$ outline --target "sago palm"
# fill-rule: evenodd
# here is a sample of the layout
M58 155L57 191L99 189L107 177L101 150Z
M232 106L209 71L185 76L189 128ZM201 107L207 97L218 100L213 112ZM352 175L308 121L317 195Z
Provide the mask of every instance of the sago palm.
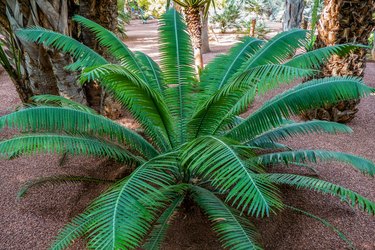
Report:
M192 50L186 27L181 17L175 10L171 9L162 17L160 29L160 67L151 58L140 52L132 52L110 32L89 20L79 17L74 19L95 33L99 41L119 64L111 64L90 49L70 38L51 31L35 27L18 32L18 36L28 41L41 43L71 53L77 60L69 69L83 69L80 80L97 80L110 93L127 108L144 130L145 138L83 106L59 97L43 96L34 98L36 105L18 111L0 118L0 128L15 128L23 134L0 142L0 154L5 157L17 157L23 154L48 152L107 157L133 167L134 171L123 179L115 180L109 189L93 201L83 213L72 220L60 233L52 245L52 249L65 249L76 239L83 236L87 239L88 248L101 249L159 248L167 231L171 217L179 207L194 203L206 213L223 246L232 249L261 249L255 227L249 220L249 216L264 217L277 213L284 209L292 209L317 219L327 225L349 242L341 233L326 221L307 212L283 203L279 186L285 185L312 190L337 197L351 206L355 206L371 215L375 215L375 203L348 189L316 178L286 173L270 173L268 169L270 165L309 167L306 163L333 160L348 163L361 172L373 176L375 172L375 164L363 158L344 153L320 150L292 150L279 141L299 134L351 132L350 128L344 125L325 121L295 122L289 119L293 115L326 103L334 103L340 100L356 98L370 94L373 90L362 83L361 79L349 77L336 77L310 81L274 97L246 118L238 117L240 113L247 109L257 93L314 73L316 68L334 53L343 54L356 47L351 45L343 45L325 48L298 55L287 61L297 48L304 47L309 40L304 30L293 30L279 34L267 42L251 38L245 38L227 53L210 62L202 72L199 83L195 78ZM35 185L40 186L58 182L101 181L89 177L57 176L47 177L31 182L22 190L22 194Z

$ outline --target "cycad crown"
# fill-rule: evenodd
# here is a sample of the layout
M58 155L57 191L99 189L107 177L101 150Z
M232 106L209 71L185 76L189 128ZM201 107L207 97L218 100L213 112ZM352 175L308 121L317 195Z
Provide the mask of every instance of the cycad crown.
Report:
M183 203L183 199L192 199L208 216L224 247L232 249L260 249L255 228L246 216L268 216L286 208L293 209L316 219L333 228L328 222L304 211L288 206L282 202L279 185L295 186L333 195L371 214L375 215L375 204L354 192L339 186L314 178L283 173L277 174L267 172L269 165L310 167L305 162L333 160L349 163L362 172L374 176L375 164L363 158L343 153L318 150L292 150L278 141L298 134L352 132L346 125L323 121L313 121L298 123L288 119L292 116L321 105L368 95L374 91L357 78L347 77L335 77L309 81L274 97L246 118L238 117L252 102L256 94L300 78L312 76L318 67L333 54L344 54L357 47L353 45L340 45L320 49L289 58L298 49L308 44L307 32L303 30L293 30L281 33L267 42L252 38L246 37L227 53L216 58L204 68L200 77L201 81L197 81L194 73L192 49L185 25L179 13L172 9L162 17L160 29L160 66L142 52L133 53L113 34L92 21L76 15L75 20L95 33L101 46L117 60L119 64L112 64L86 46L66 36L36 27L19 31L18 36L26 41L42 43L71 54L76 60L68 69L77 70L82 68L81 81L96 80L111 94L128 109L144 130L146 138L94 112L86 107L60 97L42 96L34 98L36 105L0 118L0 129L7 127L17 128L23 135L0 142L0 155L4 157L16 157L26 153L49 152L108 157L120 162L136 165L135 170L128 176L115 182L111 188L93 201L86 211L72 220L60 233L53 244L52 249L65 249L78 237L85 236L91 249L126 249L141 246L147 249L159 248L167 231L172 215ZM27 188L22 190L23 195L29 187L50 183L80 181L78 177L62 176L41 179L27 184ZM93 178L81 178L82 181L101 181Z

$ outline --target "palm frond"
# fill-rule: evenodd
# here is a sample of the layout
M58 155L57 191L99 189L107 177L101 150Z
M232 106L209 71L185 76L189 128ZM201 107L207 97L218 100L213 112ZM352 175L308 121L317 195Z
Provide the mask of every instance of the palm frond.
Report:
M63 250L67 249L74 240L79 238L85 235L88 229L95 224L95 221L88 216L88 214L83 214L85 215L79 215L72 219L72 221L65 225L65 226L59 233L50 247L51 250Z
M183 200L185 196L181 195L174 199L174 200L170 205L161 215L156 222L146 242L143 246L143 248L149 250L153 250L160 249L161 244L164 239L168 229L169 228L171 219L176 211L177 208L179 207Z
M157 90L162 94L163 94L166 88L166 86L162 77L162 72L158 64L145 54L137 51L136 53L135 51L135 55L138 60L142 70L143 70L144 74L146 74L148 81L147 83L155 90Z
M17 129L21 132L45 132L58 133L64 132L72 135L76 134L77 135L83 134L95 137L107 138L119 144L125 144L133 150L145 156L145 158L150 159L154 157L158 154L157 150L141 136L129 129L120 125L109 119L102 116L68 108L50 107L33 107L31 108L23 109L13 113L0 117L0 130L7 128L13 128Z
M160 33L160 49L161 55L160 60L165 82L169 87L165 92L166 100L168 106L176 120L176 130L178 141L181 143L185 142L186 138L186 123L192 112L194 104L193 97L194 69L193 67L194 63L191 43L186 29L186 25L181 16L176 10L171 9L166 13L164 14L161 20L161 25L159 29Z
M355 248L352 241L350 241L344 233L334 226L329 222L328 221L317 216L308 212L292 206L285 205L285 207L293 211L294 212L304 215L313 219L321 223L329 229L335 233L344 241L345 241L350 249L354 250Z
M287 185L311 190L319 192L326 194L330 194L334 196L338 197L349 205L353 207L357 206L361 210L371 215L375 215L375 203L355 192L338 185L318 179L299 175L289 174L261 174L270 181L276 184Z
M300 163L309 162L327 161L333 161L331 160L347 163L351 165L363 173L371 176L375 176L375 165L370 161L361 157L345 153L331 151L319 150L300 150L298 151L290 151L273 153L260 155L251 159L251 160L264 165L285 163L292 162Z
M228 81L237 71L244 61L252 56L260 47L263 41L250 37L246 37L239 43L236 46L232 47L228 53L223 55L218 56L207 64L203 70L200 79L200 87L202 91L203 96L212 94L216 91L224 86Z
M97 114L97 112L87 106L71 100L63 97L61 96L45 94L46 95L39 95L33 96L29 99L33 102L33 104L45 106L70 107L68 108L70 108L83 111L89 113L93 114Z
M19 38L24 40L28 42L35 42L46 46L55 48L71 55L74 59L78 60L72 65L66 67L70 70L79 70L83 68L101 65L109 63L105 59L93 50L83 44L72 38L68 36L49 30L39 27L31 27L33 28L22 29L17 31L16 33Z
M250 214L258 216L262 216L269 215L271 211L279 209L282 205L277 188L263 178L258 178L259 176L255 173L260 170L257 164L250 165L241 159L244 157L253 154L250 150L244 151L236 148L238 145L234 142L230 142L222 138L218 138L210 136L206 136L198 138L187 145L182 154L182 166L195 175L198 175L205 180L212 180L212 186L221 190L228 190L226 201L231 202L237 209L241 207L242 212L246 211Z
M115 181L111 180L107 180L96 178L84 176L59 175L55 176L41 177L31 180L27 181L26 183L22 185L21 189L18 191L17 196L18 198L22 198L26 195L28 194L29 190L33 188L37 188L50 187L63 184L67 184L88 183L95 183L99 184L106 183L112 183Z
M276 96L267 102L260 108L247 118L246 118L244 122L227 133L228 137L242 142L247 141L262 133L278 126L282 123L284 118L288 118L292 115L297 115L308 109L319 107L326 104L335 103L341 100L347 100L359 98L368 95L375 90L373 89L363 84L363 83L359 78L349 77L331 77L321 79L313 80L297 86L281 94ZM305 101L309 99L309 103Z
M314 71L297 68L283 65L272 64L254 67L238 75L234 80L226 85L205 101L193 116L189 122L188 127L189 131L194 138L200 135L207 135L214 134L222 128L226 127L227 123L233 116L237 115L248 108L249 103L252 101L257 91L263 91L281 83L312 75Z
M271 39L249 59L241 66L239 72L242 72L254 67L267 64L280 64L286 61L290 56L294 54L297 49L303 47L307 42L307 30L293 29L288 31L282 32L278 34Z
M0 157L6 157L13 156L15 152L17 155L24 154L47 153L58 153L56 154L68 153L74 155L84 155L108 157L119 162L134 162L138 163L142 162L142 159L134 155L124 148L108 142L94 138L51 134L31 134L29 135L24 135L5 140L0 142Z
M124 249L135 248L139 244L150 228L153 220L155 219L157 210L163 208L168 201L168 197L159 190L173 184L174 181L173 176L165 172L177 168L176 159L174 155L162 155L145 163L139 167L128 177L120 181L94 201L83 214L79 215L73 222L68 224L54 243L54 246L66 246L77 237L65 237L71 235L79 237L85 234L88 239L88 244L89 248L100 249ZM81 225L77 224L76 221L82 221L86 222L85 228L80 231ZM73 234L77 230L82 233L78 234Z
M272 149L278 149L291 150L291 148L283 144L274 142L263 142L259 143L255 144L257 145L251 144L246 144L247 146L254 147L261 149L267 149L265 150Z
M213 223L213 228L220 237L220 239L223 243L223 247L227 249L245 250L252 249L262 249L257 242L259 236L254 226L247 218L240 216L239 212L233 209L228 206L211 192L203 188L196 186L192 186L191 188L195 202L201 207L208 216L209 220Z
M245 144L256 146L263 143L271 143L276 142L280 140L285 140L296 135L307 135L313 133L326 133L330 134L345 133L350 133L352 132L351 128L343 124L333 122L313 120L313 121L304 122L298 123L293 123L274 129L263 134L250 140Z
M340 44L317 49L303 53L294 57L289 61L285 63L285 65L297 67L310 69L312 68L319 69L322 65L328 61L332 55L336 55L343 56L356 49L361 48L367 48L367 46L351 44Z
M106 29L100 25L88 19L78 15L73 16L73 20L79 23L94 33L100 45L106 48L110 55L114 57L115 59L119 60L121 65L125 67L130 71L140 76L146 82L148 80L141 67L141 66L132 51L112 32Z
M129 71L124 66L109 64L89 69L84 72L81 77L84 81L89 80L99 80L103 88L111 94L130 111L134 118L142 125L146 132L162 150L167 150L171 148L174 143L174 132L173 119L163 98L159 92L153 89L136 75Z

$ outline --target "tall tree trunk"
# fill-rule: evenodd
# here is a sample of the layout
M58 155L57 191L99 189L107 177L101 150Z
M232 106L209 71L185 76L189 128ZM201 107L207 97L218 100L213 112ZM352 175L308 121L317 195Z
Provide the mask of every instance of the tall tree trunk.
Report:
M285 0L285 10L283 20L283 31L286 31L295 28L299 28L301 24L302 20L302 16L304 8L304 0Z
M21 58L20 62L22 79L12 79L16 85L22 84L25 86L16 86L16 89L25 90L29 93L19 93L22 101L26 102L29 97L36 94L45 94L62 95L79 102L84 103L85 99L83 93L78 85L74 76L71 72L68 72L63 68L71 62L71 58L60 53L54 50L48 50L41 46L23 41L18 41L17 47L17 51L21 51ZM27 27L33 25L39 26L66 34L68 34L68 9L67 0L2 0L2 4L6 3L6 12L0 13L2 21L4 18L9 21L9 33L17 29ZM0 24L4 27L3 22Z
M80 0L79 13L83 16L96 22L105 28L115 33L117 30L117 0ZM85 91L88 104L97 111L111 118L115 119L122 115L123 111L121 105L105 94L97 82L91 82L85 85ZM100 47L93 33L83 27L82 30L80 40L85 44L94 49L110 61L112 60L105 53L104 48Z
M200 13L202 18L202 32L201 36L202 42L202 53L206 53L210 52L209 41L209 34L208 19L208 15L204 16L204 8L202 8Z
M186 7L184 10L186 17L187 27L190 34L193 48L194 52L195 64L198 69L202 69L203 68L202 47L202 26L201 21L200 8L198 7Z
M318 27L318 36L315 44L317 48L339 44L349 43L368 44L368 39L375 24L372 16L375 10L375 4L374 0L325 0L323 9ZM359 49L344 57L333 56L323 68L321 77L336 76L350 76L363 77L366 64L366 49ZM355 116L358 110L357 108L358 100L341 102L337 105L328 105L323 108L307 112L306 117L310 119L319 119L330 120L343 123L351 121Z

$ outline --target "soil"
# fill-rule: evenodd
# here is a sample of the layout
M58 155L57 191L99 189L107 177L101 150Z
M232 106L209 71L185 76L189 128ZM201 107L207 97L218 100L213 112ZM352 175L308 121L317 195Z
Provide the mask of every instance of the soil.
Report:
M36 249L34 250L47 249L56 234L72 217L83 211L84 207L105 188L105 186L87 185L64 185L32 190L28 196L21 200L16 199L17 190L28 180L38 177L60 174L83 175L106 178L114 177L118 173L119 167L106 160L81 157L69 157L63 166L59 166L60 155L34 155L11 160L0 160L1 177L0 182L0 249ZM315 220L289 211L285 211L264 220L254 220L261 234L261 241L266 249L345 249L346 245L340 238ZM358 249L375 250L375 218L353 209L332 197L308 191L285 189L283 195L287 203L301 208L326 219L345 233ZM357 117L349 124L354 132L348 135L316 135L294 138L285 142L293 148L320 149L342 151L359 155L375 161L375 123L373 119L375 111L374 96L361 100ZM179 249L220 249L220 244L209 226L208 219L197 209L187 212L180 212L176 215L162 249L172 250ZM373 178L364 176L347 165L335 163L325 163L317 166L320 178L349 188L375 201L375 182ZM134 20L127 28L128 38L126 42L130 48L144 51L157 60L157 24L155 20L144 25ZM20 105L20 101L10 79L4 72L0 77L0 116L12 112ZM237 39L237 34L223 35L218 33L218 41L212 41L211 46L212 52L203 56L206 61L218 54L226 51ZM369 85L375 87L375 63L368 63L365 75L365 82ZM286 89L286 85L257 99L252 109L256 109L259 105L272 96ZM7 130L0 132L0 141L9 137L15 132ZM78 240L71 249L85 249L84 240ZM132 122L122 120L120 122L129 126L136 126Z

